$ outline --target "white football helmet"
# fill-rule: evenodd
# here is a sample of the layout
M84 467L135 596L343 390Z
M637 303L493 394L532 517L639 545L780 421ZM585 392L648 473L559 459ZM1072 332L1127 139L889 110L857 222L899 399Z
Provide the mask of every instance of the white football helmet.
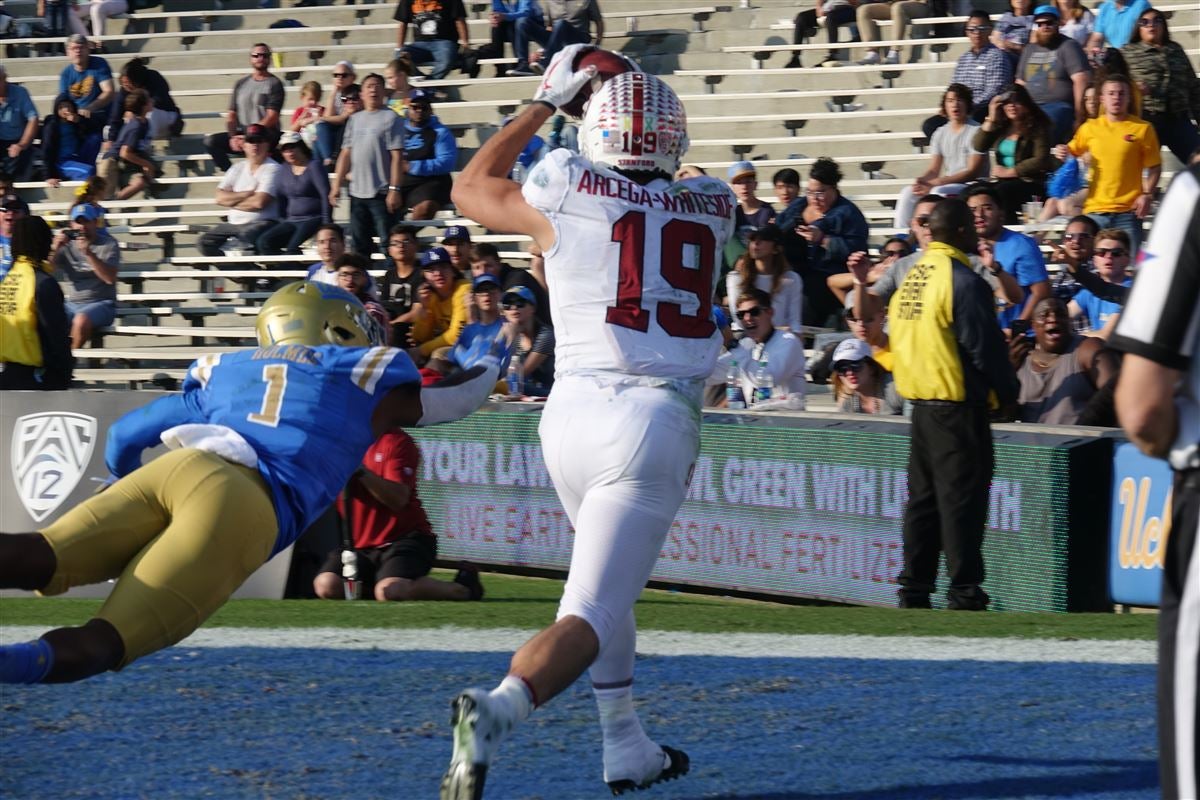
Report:
M676 93L664 82L655 76L640 72L625 72L610 78L590 98L580 126L580 154L592 162L624 170L661 171L673 177L688 146L686 112Z

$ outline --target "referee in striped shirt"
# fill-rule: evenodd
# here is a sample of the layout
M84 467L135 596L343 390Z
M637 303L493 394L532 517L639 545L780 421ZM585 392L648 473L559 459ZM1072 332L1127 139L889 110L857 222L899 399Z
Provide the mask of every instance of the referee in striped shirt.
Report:
M1167 541L1159 619L1158 715L1162 796L1171 800L1198 798L1197 762L1200 649L1200 552L1195 545L1200 518L1200 366L1195 358L1200 348L1200 166L1193 166L1175 178L1157 215L1148 246L1140 257L1138 276L1109 346L1127 352L1115 394L1119 420L1130 439L1147 455L1168 459L1175 473L1171 531Z

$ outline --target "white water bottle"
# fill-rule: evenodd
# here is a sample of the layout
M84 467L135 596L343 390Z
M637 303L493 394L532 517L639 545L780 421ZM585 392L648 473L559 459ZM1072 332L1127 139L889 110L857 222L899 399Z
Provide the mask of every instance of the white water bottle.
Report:
M765 348L757 363L753 374L754 390L753 400L754 404L762 403L771 399L774 393L774 381L768 365Z
M726 390L726 408L731 409L745 409L747 404L740 380L740 373L736 358L732 353L727 373Z
M523 359L521 355L512 355L506 376L508 395L516 397L524 396L524 378Z

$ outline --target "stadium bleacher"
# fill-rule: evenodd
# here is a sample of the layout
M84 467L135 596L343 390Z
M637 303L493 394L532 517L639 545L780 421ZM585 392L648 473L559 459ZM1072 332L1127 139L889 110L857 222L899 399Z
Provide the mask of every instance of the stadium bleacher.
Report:
M89 360L77 377L90 385L110 382L96 363L112 363L112 383L123 385L179 365L167 349L185 341L244 339L261 292L245 292L232 280L249 276L289 278L300 274L294 264L274 264L272 259L231 256L217 273L198 255L195 236L224 212L212 199L216 177L202 146L203 135L221 130L232 82L246 71L244 52L259 40L270 43L280 59L274 70L286 83L285 113L289 113L305 80L327 83L331 65L343 58L353 61L361 73L382 68L394 45L393 2L259 10L254 0L174 0L169 12L140 13L111 21L102 42L114 71L136 54L166 76L187 123L184 135L155 147L160 160L172 163L157 198L105 203L115 235L124 242L118 321L108 333L121 342L120 351L98 350L80 355ZM823 154L839 160L848 176L842 190L861 207L872 226L872 248L891 233L891 200L927 163L920 123L935 107L966 41L956 38L919 40L919 60L894 66L781 69L790 51L830 50L823 40L792 46L790 31L794 3L773 0L707 7L671 0L601 0L607 28L605 45L638 59L645 69L665 77L689 108L692 147L685 160L720 175L732 162L749 158L760 168L762 199L771 203L769 173L786 165L802 170ZM501 121L531 95L536 78L467 78L455 71L446 80L424 82L445 98L433 110L459 136L460 168ZM32 35L33 0L8 0L8 12L19 18L14 38L2 40L9 79L28 87L43 117L49 112L64 57L50 54L49 41ZM77 183L65 182L55 189L32 181L16 185L35 211L57 223L69 207ZM1194 57L1200 52L1200 5L1170 4L1172 36ZM510 263L525 259L523 237L493 235L474 227L475 239L495 242ZM487 38L486 2L467 2L472 40L482 43ZM464 222L450 210L423 224L422 239L433 242L444 224ZM923 36L946 18L915 21L914 36ZM283 30L268 28L280 19L294 19L308 27ZM1164 171L1169 177L1180 165L1164 150ZM982 8L996 14L1005 4L990 0ZM343 204L336 217L344 222L349 209Z

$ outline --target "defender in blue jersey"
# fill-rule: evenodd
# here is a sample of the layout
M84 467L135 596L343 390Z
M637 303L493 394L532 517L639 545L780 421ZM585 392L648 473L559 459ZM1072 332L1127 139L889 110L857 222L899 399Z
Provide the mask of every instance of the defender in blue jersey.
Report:
M81 627L55 629L34 642L0 647L0 682L66 682L121 668L137 658L180 641L196 629L266 560L289 545L332 502L377 437L401 426L438 424L465 416L482 403L499 375L496 358L488 359L458 380L422 389L420 375L404 351L381 346L382 333L358 300L335 286L302 282L283 288L265 303L257 319L258 349L202 357L191 365L181 394L164 397L122 417L109 431L105 460L114 478L108 489L76 507L40 532L0 536L0 587L31 589L50 596L80 585L116 578L116 585L96 617ZM170 451L141 467L141 451L162 441Z

